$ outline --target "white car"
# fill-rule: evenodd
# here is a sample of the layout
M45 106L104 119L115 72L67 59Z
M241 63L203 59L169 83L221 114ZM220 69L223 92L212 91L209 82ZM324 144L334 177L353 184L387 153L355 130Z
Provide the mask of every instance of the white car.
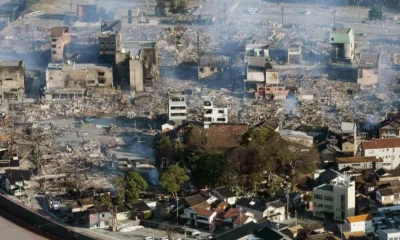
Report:
M153 240L153 237L146 237L142 240Z
M311 13L310 10L306 10L304 13L305 15L309 15Z
M394 20L397 20L397 16L394 16L390 19Z
M161 238L159 239L161 240L168 240L168 237L163 237Z

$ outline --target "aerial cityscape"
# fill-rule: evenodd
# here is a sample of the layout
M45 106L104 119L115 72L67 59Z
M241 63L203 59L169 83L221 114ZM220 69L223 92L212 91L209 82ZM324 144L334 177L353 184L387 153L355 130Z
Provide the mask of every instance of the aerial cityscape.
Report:
M67 0L0 0L0 225L1 239L175 240L182 239L248 240L400 240L400 19L400 0Z

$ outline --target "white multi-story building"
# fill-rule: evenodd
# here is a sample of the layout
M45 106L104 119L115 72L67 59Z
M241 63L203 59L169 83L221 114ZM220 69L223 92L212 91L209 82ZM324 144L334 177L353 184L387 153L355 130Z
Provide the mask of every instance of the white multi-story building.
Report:
M204 115L203 113L204 127L208 128L210 124L215 123L228 123L228 108L224 107L218 107L214 106L213 102L213 98L206 96L208 97L203 97L204 103Z
M186 98L184 94L180 93L169 93L169 120L173 121L179 124L181 124L183 120L186 120L187 116L187 109Z
M374 227L372 222L373 218L371 214L362 214L364 215L360 215L349 217L347 218L347 222L350 228L350 232L360 232L370 233L374 232Z
M364 156L374 156L377 158L381 158L383 161L382 167L386 169L396 169L400 164L400 138L390 138L386 139L376 139L372 141L366 141L361 144L362 154Z
M379 238L379 240L391 240L400 239L400 230L398 229L393 228L391 229L378 229L377 234L378 232Z
M314 205L313 214L315 217L331 219L337 221L344 221L348 217L355 215L355 182L350 180L349 176L339 176L334 179L328 184L323 184L313 189L313 193Z

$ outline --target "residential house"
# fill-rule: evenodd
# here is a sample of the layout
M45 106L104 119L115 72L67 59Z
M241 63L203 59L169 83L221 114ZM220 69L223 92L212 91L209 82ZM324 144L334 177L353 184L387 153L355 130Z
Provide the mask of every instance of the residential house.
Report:
M374 156L383 160L383 168L388 169L396 169L400 164L400 138L388 138L386 139L376 139L372 141L368 141L362 142L361 147L361 151L363 156Z
M130 207L132 212L132 216L135 216L140 219L147 219L151 217L152 215L152 211L151 209L145 202L141 201L130 205Z
M258 57L263 58L266 60L270 59L269 58L269 45L267 44L246 44L245 49L245 57L244 62L248 62L251 57Z
M399 239L400 237L400 233L399 229L391 228L387 229L378 229L377 231L379 238L379 240L392 240Z
M111 225L112 217L107 205L96 205L89 209L88 208L89 220L89 227L90 229L101 228L106 228L110 226Z
M229 188L225 187L220 187L213 190L212 191L213 194L218 197L218 199L222 201L231 204L229 205L234 205L236 202L237 197L236 196Z
M347 167L350 167L356 169L379 169L383 167L383 161L382 159L378 159L374 156L369 156L371 157L347 157L337 158L336 161L336 169L340 171L341 170Z
M46 70L46 99L63 98L81 98L88 94L86 90L91 90L96 88L113 90L113 68L111 65L78 63L67 62L66 64L50 63L49 64Z
M350 228L350 232L358 232L360 231L366 233L370 233L374 232L374 227L372 222L373 218L371 214L362 214L364 215L360 215L349 217L347 217L347 224L348 224Z
M278 221L282 221L286 219L286 212L285 203L284 203L279 200L271 202L265 202L261 200L257 199L254 199L242 198L236 201L236 207L238 209L242 208L241 209L254 215L254 220L255 218L258 222L265 218L274 220Z
M346 154L346 153L353 154L354 154L354 153L356 149L355 142L354 143L354 138L350 138L348 139L344 139L342 143L342 149L341 147L342 152Z
M8 61L0 60L0 69L1 91L1 99L20 99L24 97L25 89L25 65L23 61Z
M250 215L240 215L237 217L236 218L233 223L233 228L236 228L241 226L250 222L256 222L254 218Z
M378 189L376 192L376 200L383 205L391 205L395 204L398 205L400 201L399 193L400 193L399 188L388 188L384 189Z
M63 27L53 27L51 30L51 62L60 62L64 61L64 49L66 45L70 44L71 40L70 31L69 27L65 26Z
M339 61L343 61L352 62L354 59L355 50L354 39L354 34L352 29L350 28L333 28L331 32L330 33L329 40L331 47L331 60L335 62Z
M335 158L342 153L340 149L335 145L327 143L328 142L325 142L318 144L317 148L320 154L321 161L326 165L331 165L335 163Z
M313 194L314 204L313 213L314 217L323 218L329 219L337 221L344 221L347 217L355 215L355 182L350 180L349 176L340 176L330 181L332 182L328 184L323 184L313 189Z
M192 196L186 197L180 203L184 208L183 214L179 215L181 219L185 220L187 225L193 225L197 227L201 225L207 227L212 230L213 226L213 221L217 213L217 212L211 210L211 206L201 194L197 194Z
M399 181L400 181L400 169L386 170L388 169L381 168L383 169L378 169L374 171L375 176L379 182Z
M229 78L230 76L230 64L231 66L230 58L226 56L214 54L209 54L205 53L207 54L202 54L199 59L198 70L198 80L219 80L223 78Z
M114 214L116 209L116 217L117 221L122 221L132 219L132 217L133 215L131 210L127 207L123 205L122 205L115 207Z
M361 85L373 85L378 83L379 81L380 65L380 53L361 53L358 69L358 74L357 83Z
M399 138L400 136L400 114L399 113L392 115L388 115L388 118L381 122L380 125L380 137L383 138Z
M243 211L243 209L236 208L230 207L223 215L224 223L231 227L235 228L252 221L252 222L256 222L255 218L254 220L254 215L250 212Z
M87 198L79 199L78 202L80 204L82 211L86 211L87 210L95 205L95 201L94 201L93 197L89 197Z

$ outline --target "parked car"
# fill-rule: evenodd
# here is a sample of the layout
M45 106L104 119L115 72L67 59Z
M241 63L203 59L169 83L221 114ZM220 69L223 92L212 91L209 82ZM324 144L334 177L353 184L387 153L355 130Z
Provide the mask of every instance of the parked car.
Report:
M310 10L306 10L304 13L304 14L309 15L311 13Z
M197 230L188 230L187 233L189 236L195 236L193 237L198 236L200 235L200 232Z
M161 238L159 239L161 240L168 240L168 237L163 237Z
M146 237L142 240L153 240L153 237Z

